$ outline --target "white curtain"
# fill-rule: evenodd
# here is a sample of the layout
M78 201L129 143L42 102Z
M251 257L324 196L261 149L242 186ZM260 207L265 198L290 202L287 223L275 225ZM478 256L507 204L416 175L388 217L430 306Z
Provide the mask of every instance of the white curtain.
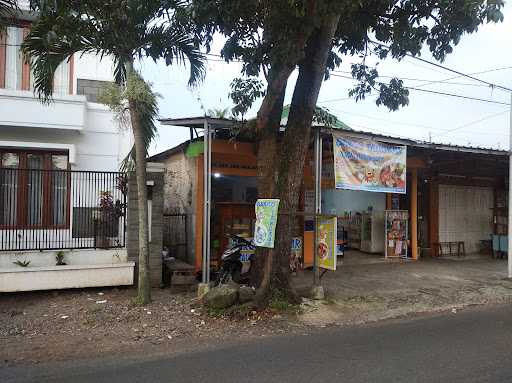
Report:
M22 79L22 67L23 62L20 47L23 40L23 29L16 27L7 27L6 51L5 86L8 89L21 89Z
M69 94L69 78L70 74L69 67L69 62L65 61L60 64L55 73L54 80L54 94L59 95L64 95Z

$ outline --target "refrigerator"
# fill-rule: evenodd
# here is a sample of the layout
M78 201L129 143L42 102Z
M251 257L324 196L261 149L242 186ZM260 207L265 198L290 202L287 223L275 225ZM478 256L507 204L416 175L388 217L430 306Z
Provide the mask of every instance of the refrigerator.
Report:
M384 211L374 211L362 214L361 233L361 245L360 250L369 253L384 253L385 237L385 220Z

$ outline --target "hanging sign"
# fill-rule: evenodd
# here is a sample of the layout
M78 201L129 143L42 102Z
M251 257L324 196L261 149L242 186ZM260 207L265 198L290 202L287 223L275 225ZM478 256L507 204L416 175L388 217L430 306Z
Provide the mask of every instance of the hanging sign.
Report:
M316 232L317 238L317 245L318 267L331 270L336 270L337 258L337 218L327 218L319 217L317 220L317 228Z
M366 139L355 138L342 135L333 135L333 144L335 179L336 189L344 189L406 194L406 146L391 145Z
M275 230L277 222L278 210L280 199L258 199L255 204L255 212L256 218L254 238L254 242L256 246L261 247L274 248Z

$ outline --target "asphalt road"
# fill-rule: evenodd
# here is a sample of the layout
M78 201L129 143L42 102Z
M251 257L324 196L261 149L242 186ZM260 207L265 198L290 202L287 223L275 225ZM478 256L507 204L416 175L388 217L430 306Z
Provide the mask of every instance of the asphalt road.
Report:
M64 363L0 369L0 382L97 382L119 383L140 382L181 382L278 382L282 383L317 382L408 382L512 382L512 307L487 307L430 317L401 320L360 327L323 329L309 335L266 338L246 344L173 355L145 356L137 360L118 358L83 361L71 361Z

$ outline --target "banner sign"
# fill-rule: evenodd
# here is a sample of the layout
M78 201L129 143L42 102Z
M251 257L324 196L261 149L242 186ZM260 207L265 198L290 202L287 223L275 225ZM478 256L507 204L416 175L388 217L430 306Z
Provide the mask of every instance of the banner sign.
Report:
M337 218L327 218L319 217L317 220L317 229L316 233L317 237L317 245L318 267L331 270L336 270L337 258Z
M344 189L406 194L406 146L391 145L370 140L338 135L333 135L333 144L335 175L335 184L337 189Z
M302 270L304 266L303 252L303 248L302 237L293 237L291 245L290 262L290 272L296 272Z
M273 248L274 246L276 223L277 225L278 210L280 199L257 199L255 206L255 212L256 218L254 238L254 242L256 246L261 247Z

